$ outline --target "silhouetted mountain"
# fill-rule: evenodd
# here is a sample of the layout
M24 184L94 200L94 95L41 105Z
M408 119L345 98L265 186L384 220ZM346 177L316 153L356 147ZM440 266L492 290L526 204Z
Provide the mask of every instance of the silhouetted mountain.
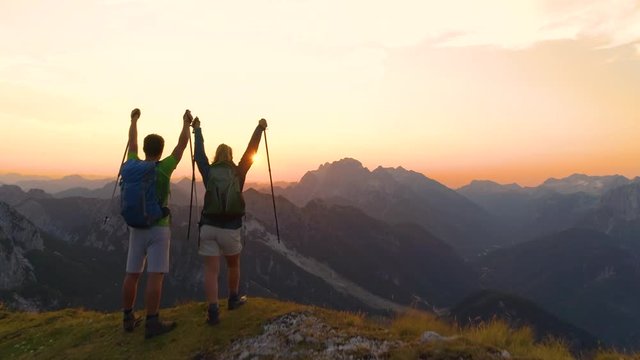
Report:
M115 183L116 182L113 181L106 183L103 187L95 189L91 189L83 187L76 187L67 189L53 194L53 196L57 198L78 197L90 198L105 199L110 199L113 193ZM116 189L116 195L120 194L119 193L119 189Z
M510 240L515 243L523 242L540 236L574 227L578 223L598 205L598 196L581 191L560 193L543 186L535 188L523 188L516 185L500 185L496 183L475 181L457 191L495 216L502 229L508 232Z
M581 226L590 228L597 229L608 234L622 239L626 245L636 253L640 253L640 182L633 182L633 183L615 188L609 191L602 196L596 208L586 215L580 223Z
M627 184L632 181L622 175L602 176L590 176L582 174L574 174L568 177L560 179L551 178L545 181L540 187L545 189L552 190L556 192L566 194L579 192L583 192L594 195L601 195L610 190L616 187Z
M111 179L87 179L78 175L72 175L57 179L26 180L15 181L15 184L25 190L34 189L40 189L51 194L56 193L73 188L80 188L95 189L103 187L104 185L113 180Z
M472 254L489 246L501 244L505 241L499 230L495 228L491 215L469 200L443 185L418 173L400 168L385 168L379 167L372 172L363 167L361 163L353 159L344 159L336 162L321 165L318 170L307 172L298 184L288 187L281 192L284 196L300 206L314 199L322 199L328 203L353 206L359 208L372 217L395 224L404 223L412 223L417 224L466 254Z
M591 230L571 229L508 248L496 251L480 259L478 265L482 272L482 282L485 286L502 290L531 299L557 315L586 330L607 342L622 346L638 346L640 342L640 333L637 324L640 319L640 310L637 305L640 301L640 288L633 285L640 283L640 270L638 266L638 258L623 248L618 240L603 233Z
M21 181L47 180L51 180L50 177L34 175L25 175L14 173L7 173L3 174L0 174L0 181L4 184L11 185Z
M191 178L183 178L178 181L171 184L171 192L170 203L173 204L187 206L190 204L191 184ZM196 201L201 208L202 202L204 198L205 190L203 183L200 180L200 176L201 175L197 174L193 201L195 207Z
M19 186L13 185L2 185L0 188L0 201L6 202L8 204L14 206L20 204L25 201L31 199L47 199L52 197L43 191L38 189L33 189L26 192L22 190Z
M492 181L486 180L473 180L471 183L458 189L457 191L462 194L469 197L478 196L483 196L489 194L515 192L523 190L521 186L515 183L503 185Z
M575 352L596 349L599 345L599 341L591 334L554 316L531 301L518 296L508 294L492 290L484 290L473 294L463 300L450 311L450 316L462 325L486 323L496 318L505 321L514 328L529 326L534 332L536 339L541 340L550 337L563 340Z

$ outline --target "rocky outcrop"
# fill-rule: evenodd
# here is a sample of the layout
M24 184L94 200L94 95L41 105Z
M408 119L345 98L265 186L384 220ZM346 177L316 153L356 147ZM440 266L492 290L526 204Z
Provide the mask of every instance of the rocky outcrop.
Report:
M43 248L43 241L39 231L34 225L4 202L0 202L0 290L8 290L35 279L32 266L25 257L25 253L31 250Z
M241 340L234 343L218 358L226 359L282 358L287 359L348 359L359 358L376 359L385 358L390 349L395 348L402 344L398 341L393 341L373 339L357 335L350 335L339 329L334 329L310 313L288 313L266 324L261 335Z

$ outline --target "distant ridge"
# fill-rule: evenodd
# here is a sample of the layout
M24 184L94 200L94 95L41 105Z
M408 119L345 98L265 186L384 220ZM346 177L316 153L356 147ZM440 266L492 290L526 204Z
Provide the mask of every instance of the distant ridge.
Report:
M578 173L576 173L563 178L556 178L552 177L547 179L538 186L524 187L516 183L506 184L501 184L491 180L473 180L468 184L456 189L462 193L485 193L505 191L531 191L543 189L550 190L565 194L583 192L595 195L601 195L613 188L631 183L640 179L640 177L630 179L621 175L616 175L594 176Z

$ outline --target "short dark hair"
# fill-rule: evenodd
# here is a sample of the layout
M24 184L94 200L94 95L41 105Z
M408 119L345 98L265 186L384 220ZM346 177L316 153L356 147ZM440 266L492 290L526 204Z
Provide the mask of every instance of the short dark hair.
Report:
M164 139L160 136L156 134L150 134L144 138L143 151L147 157L157 157L161 156L164 148Z

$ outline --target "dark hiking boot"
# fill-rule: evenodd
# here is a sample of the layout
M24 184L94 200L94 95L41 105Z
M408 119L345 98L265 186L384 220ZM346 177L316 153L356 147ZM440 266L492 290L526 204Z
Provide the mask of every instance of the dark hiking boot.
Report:
M207 312L206 323L209 325L215 325L219 324L220 321L219 316L219 312L218 308L215 308L215 310L209 309Z
M124 314L123 319L123 325L124 331L129 332L133 332L135 328L139 326L140 325L142 321L142 317L136 317L134 312L132 312Z
M247 297L245 296L233 296L233 295L229 297L228 302L228 310L233 310L238 308L243 305L247 302Z
M164 334L171 331L175 329L177 325L175 321L164 321L160 320L157 316L146 319L145 328L145 338L148 339L160 335Z

